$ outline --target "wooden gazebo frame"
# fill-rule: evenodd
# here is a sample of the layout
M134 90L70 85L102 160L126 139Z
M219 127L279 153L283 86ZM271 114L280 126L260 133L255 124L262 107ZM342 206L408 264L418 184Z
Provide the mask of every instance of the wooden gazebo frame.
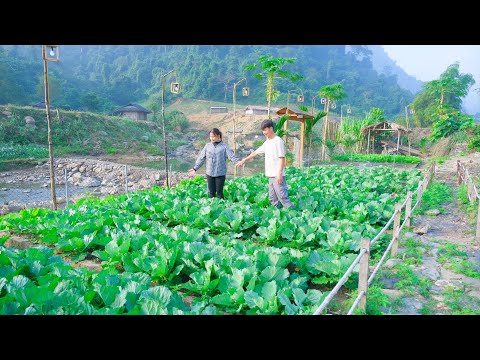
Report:
M397 131L397 139L396 148L397 154L401 146L401 136L406 133L408 142L408 150L409 156L413 149L410 148L410 138L409 134L412 133L412 130L393 122L383 121L377 123L366 126L361 129L362 133L367 136L367 153L370 153L370 139L372 139L372 147L374 146L375 140L375 134L377 134L386 131Z
M299 166L299 167L303 167L303 151L304 147L305 125L305 119L313 119L313 116L307 112L293 107L288 106L288 114L289 116L287 120L284 125L284 130L288 130L288 121L292 120L293 121L297 121L301 123L300 138ZM287 114L287 107L284 107L275 112L281 117Z

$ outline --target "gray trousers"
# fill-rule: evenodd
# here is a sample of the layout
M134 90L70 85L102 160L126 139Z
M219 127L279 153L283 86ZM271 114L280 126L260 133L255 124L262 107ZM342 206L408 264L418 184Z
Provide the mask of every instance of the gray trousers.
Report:
M280 207L280 202L283 207L288 208L293 206L293 204L290 200L288 194L288 190L285 178L285 175L283 178L283 182L281 185L277 184L276 177L269 177L269 200L273 206Z

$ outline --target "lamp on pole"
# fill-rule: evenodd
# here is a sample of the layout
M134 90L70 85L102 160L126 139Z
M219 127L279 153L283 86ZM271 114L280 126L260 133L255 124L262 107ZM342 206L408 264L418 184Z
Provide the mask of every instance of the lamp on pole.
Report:
M328 97L322 97L321 99L321 103L324 104L324 111L326 112L326 116L323 125L322 143L321 160L324 161L326 157L325 149L326 147L326 141L328 125L328 120L329 110L330 108L335 109L336 107L336 103L332 102L330 98Z
M346 106L347 106L347 114L350 114L351 112L350 104L346 104L348 105L341 105L341 113L340 128L343 122L343 107Z
M164 139L165 166L166 184L167 188L171 187L170 186L169 182L168 165L168 160L167 145L165 129L164 103L164 81L166 76L174 72L176 77L176 70L174 69L165 74L161 75L161 102L162 100L161 108L162 128ZM176 82L171 84L171 92L177 94L180 92L181 87L180 83Z
M310 157L312 142L313 132L313 128L312 128L309 135L309 142L308 153L307 162L307 166L310 167ZM315 99L319 96L318 94L312 97L312 109L311 113L312 117L314 117L315 107Z
M242 78L242 79L235 83L234 82L233 89L233 151L235 155L237 153L236 148L236 88L242 81L246 82L246 78ZM244 87L243 89L242 87L242 96L249 96L250 91L248 87ZM234 166L234 176L238 175L237 174L237 168L238 167Z
M409 123L408 114L410 113L412 115L415 113L413 107L412 109L411 105L408 105L406 106L405 107L406 126L408 130L409 128Z
M290 94L291 90L288 90L287 93L287 100L286 115L289 115L288 112L290 100ZM299 95L300 94L295 94L293 95L297 95L297 103L302 103L304 102L304 98L303 94ZM288 117L284 124L284 130L287 131L288 127ZM284 138L285 144L286 142L286 136L285 134Z
M312 97L312 109L311 113L313 117L314 116L315 108L315 97L316 99L319 95L318 94Z
M287 137L286 132L288 128L288 120L290 116L288 112L290 99L290 90L288 90L287 93L287 103L286 112L287 120L285 121L283 129L284 129L285 133L284 137L283 137L285 145L285 149L287 149ZM305 122L303 121L301 122L300 139L300 154L299 167L303 167L303 139L305 127ZM304 97L303 93L301 94L294 94L297 95L297 103L303 103L304 101Z
M49 96L48 73L48 61L59 62L59 51L58 46L54 45L42 45L42 56L44 64L44 84L45 102L47 121L47 135L48 139L49 159L50 179L50 183L52 206L53 210L57 210L57 204L55 186L55 182L53 162L53 147L51 131L50 103ZM47 55L47 48L49 49Z

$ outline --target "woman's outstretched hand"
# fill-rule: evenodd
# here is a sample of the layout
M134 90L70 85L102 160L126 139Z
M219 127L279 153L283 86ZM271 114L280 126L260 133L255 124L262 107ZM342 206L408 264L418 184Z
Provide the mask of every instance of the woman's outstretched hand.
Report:
M192 168L188 170L188 174L191 178L192 177L195 175L196 171Z

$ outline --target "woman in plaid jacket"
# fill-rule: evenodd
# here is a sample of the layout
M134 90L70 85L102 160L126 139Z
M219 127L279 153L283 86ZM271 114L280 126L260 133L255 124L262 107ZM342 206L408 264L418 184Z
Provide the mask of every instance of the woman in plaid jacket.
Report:
M223 190L226 177L227 169L226 163L227 159L231 160L234 164L240 161L228 145L222 141L222 134L220 130L214 127L209 133L210 140L201 151L197 158L194 167L188 170L189 176L193 177L198 169L206 162L206 174L208 187L209 197L217 197L223 199L224 195Z

